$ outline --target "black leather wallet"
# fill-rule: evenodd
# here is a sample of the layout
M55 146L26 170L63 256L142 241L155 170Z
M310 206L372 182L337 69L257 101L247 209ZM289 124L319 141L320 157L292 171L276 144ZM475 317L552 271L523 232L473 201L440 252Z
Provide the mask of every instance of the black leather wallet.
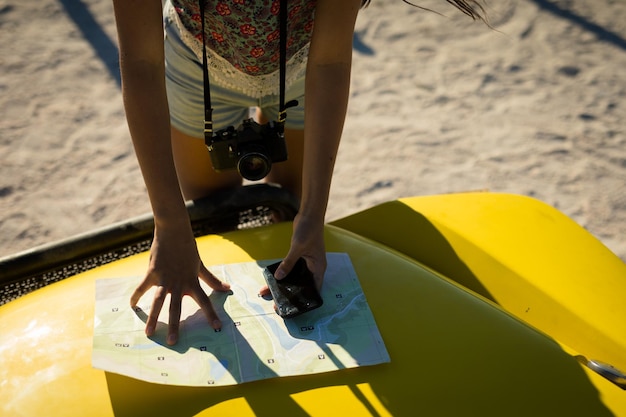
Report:
M319 307L324 303L315 285L313 275L306 265L306 261L301 257L287 276L280 280L275 279L274 274L280 264L280 262L267 266L264 270L264 276L277 308L277 313L284 318L291 318Z

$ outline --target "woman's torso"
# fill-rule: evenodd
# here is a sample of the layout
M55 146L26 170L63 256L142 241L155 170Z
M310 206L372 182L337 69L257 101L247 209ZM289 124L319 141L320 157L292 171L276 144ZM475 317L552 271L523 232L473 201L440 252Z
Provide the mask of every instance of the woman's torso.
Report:
M207 47L211 52L228 61L235 69L252 76L269 74L277 70L279 59L279 43L280 33L279 28L280 0L205 0L205 39ZM303 49L307 47L313 31L315 0L289 0L288 6L287 55L288 62ZM179 22L187 33L186 44L194 41L201 46L201 21L198 0L171 0ZM198 46L188 45L195 50Z

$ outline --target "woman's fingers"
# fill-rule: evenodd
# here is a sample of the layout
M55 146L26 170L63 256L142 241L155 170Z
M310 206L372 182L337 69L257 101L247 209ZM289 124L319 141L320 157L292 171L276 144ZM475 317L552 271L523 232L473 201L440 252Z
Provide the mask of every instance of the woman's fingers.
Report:
M287 255L282 261L273 276L278 280L283 279L293 268L295 264L299 257L294 258L291 250Z
M271 293L268 286L266 285L264 285L259 291L259 295L263 297L269 296Z
M168 345L172 345L176 344L178 340L180 317L181 316L182 294L177 292L172 292L170 302L169 314L168 333L166 341Z
M213 329L217 330L221 329L222 324L218 317L208 296L203 290L199 287L196 292L192 293L191 295L204 313L207 320L209 324Z
M209 297L201 287L197 280L190 288L168 288L162 285L157 287L147 319L145 331L146 335L150 337L154 335L157 325L159 316L165 302L167 294L170 293L169 319L167 336L166 341L168 345L173 345L177 343L179 338L179 330L183 296L188 295L192 297L200 307L205 315L210 326L215 329L220 329L222 324L213 307ZM230 290L230 285L221 281L202 265L198 276L214 290L224 292ZM151 280L148 275L134 291L131 297L131 307L136 307L141 297L152 287L156 285Z
M209 287L216 291L225 292L230 291L230 284L224 282L220 280L214 275L201 263L199 274L199 278L203 280Z
M150 337L154 334L158 320L159 315L165 300L167 294L167 290L163 286L158 287L155 293L148 317L146 322L146 326L145 331L146 335Z
M150 280L147 275L144 279L135 290L131 296L130 303L132 308L136 307L140 299L154 284Z

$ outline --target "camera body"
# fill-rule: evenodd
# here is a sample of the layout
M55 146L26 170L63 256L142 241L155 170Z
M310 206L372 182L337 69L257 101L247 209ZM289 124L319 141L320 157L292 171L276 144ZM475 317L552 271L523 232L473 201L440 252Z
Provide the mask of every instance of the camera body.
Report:
M284 124L274 121L261 125L250 119L245 120L236 128L230 126L217 132L211 137L205 137L205 143L208 149L213 167L217 172L225 170L237 169L244 178L254 181L264 178L269 172L273 163L287 160L287 151L284 133Z

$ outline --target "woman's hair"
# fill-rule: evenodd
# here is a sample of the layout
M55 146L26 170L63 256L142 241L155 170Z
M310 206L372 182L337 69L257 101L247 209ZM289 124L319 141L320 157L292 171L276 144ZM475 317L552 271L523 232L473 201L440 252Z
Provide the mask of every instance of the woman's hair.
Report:
M482 5L478 1L474 0L447 0L447 2L453 5L470 17L475 20L485 20L485 11Z
M485 21L485 11L481 3L477 0L445 0L457 8L465 14L471 17L475 20L480 20ZM408 4L422 9L431 11L431 10L417 5L412 3L407 0L401 0ZM367 7L371 0L362 0L361 7Z

